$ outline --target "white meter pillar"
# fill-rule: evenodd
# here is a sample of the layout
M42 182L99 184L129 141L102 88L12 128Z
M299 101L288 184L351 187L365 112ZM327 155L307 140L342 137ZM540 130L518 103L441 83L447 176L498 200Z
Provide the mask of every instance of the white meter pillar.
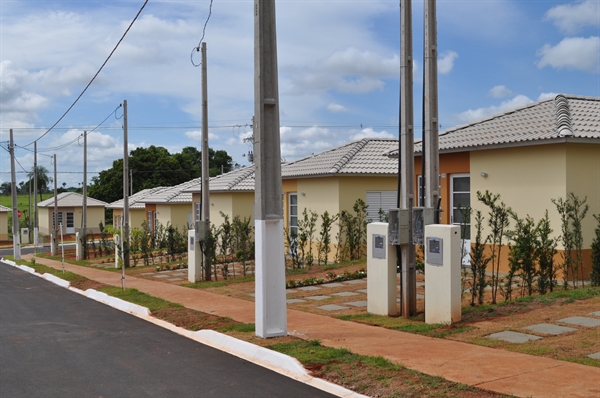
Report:
M461 320L461 252L460 227L455 225L447 225L433 224L425 226L424 252L425 256L425 323L430 324L450 324Z
M188 231L188 281L192 283L198 282L202 280L203 271L202 268L202 254L197 237L197 233L195 229Z
M367 225L367 310L370 314L386 316L398 316L397 301L397 263L396 246L388 244L388 223L375 222Z

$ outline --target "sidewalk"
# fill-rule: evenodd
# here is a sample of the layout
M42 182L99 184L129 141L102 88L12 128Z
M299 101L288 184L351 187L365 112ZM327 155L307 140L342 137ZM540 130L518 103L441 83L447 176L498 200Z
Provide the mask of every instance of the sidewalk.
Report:
M393 362L417 371L500 393L524 397L600 397L600 368L511 352L458 342L401 332L299 311L288 309L288 333L309 340L318 340L325 346L344 348L358 354L384 357ZM161 282L127 276L127 287L135 288L148 294L181 304L186 307L208 313L231 318L239 322L254 323L254 303L252 302ZM65 264L65 269L103 283L116 286L121 286L121 274L69 264ZM60 262L38 257L36 262L62 270ZM22 256L27 259L32 256Z

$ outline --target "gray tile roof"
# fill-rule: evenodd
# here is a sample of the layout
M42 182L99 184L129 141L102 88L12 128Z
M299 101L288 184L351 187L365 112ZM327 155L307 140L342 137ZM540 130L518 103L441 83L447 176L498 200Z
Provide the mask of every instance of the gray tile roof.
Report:
M145 189L136 193L133 195L129 196L129 209L145 209L145 203L141 201L143 199L161 190L167 189L164 187L154 187L156 188ZM106 208L113 209L123 209L124 205L124 199L120 199L116 201L109 204Z
M164 188L144 198L140 199L140 202L156 204L163 204L172 203L176 204L181 203L192 203L192 193L186 190L189 188L201 182L201 178L197 178L190 181L171 187Z
M439 135L439 148L441 152L467 151L497 147L516 146L571 141L590 142L600 142L600 98L558 94L553 98L543 100L478 121L449 129ZM422 142L415 142L415 153L422 153ZM397 156L397 148L389 154Z
M382 155L398 146L398 139L382 139L367 138L353 142L282 165L282 179L313 176L340 175L396 175L398 168L398 161Z
M209 183L210 192L247 191L254 191L255 181L254 177L255 166L253 165L242 167L227 173L210 178ZM201 192L201 180L199 182L185 189L185 192L196 193Z
M9 212L13 211L10 208L0 205L0 213Z
M73 192L64 192L57 195L57 201L58 207L83 207L83 195ZM88 197L86 201L87 207L104 207L109 205L105 202ZM54 196L38 203L38 207L54 207Z

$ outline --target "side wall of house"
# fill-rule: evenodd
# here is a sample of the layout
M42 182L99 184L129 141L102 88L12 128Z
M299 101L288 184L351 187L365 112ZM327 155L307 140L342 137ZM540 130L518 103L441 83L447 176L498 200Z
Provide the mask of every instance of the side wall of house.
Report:
M0 212L0 241L7 241L8 239L8 213L6 212Z
M586 199L586 203L589 207L586 217L583 219L582 224L584 235L584 247L590 248L594 236L594 232L597 222L592 214L600 214L600 145L588 144L567 144L566 148L567 176L567 184L565 196L572 192L581 200Z
M537 222L544 217L547 209L555 236L560 229L560 218L551 199L565 196L567 188L567 153L565 144L552 144L510 148L473 151L470 156L471 172L471 205L474 211L481 210L484 217L488 219L488 208L482 203L477 200L477 191L484 193L488 190L494 194L500 194L500 199L509 207L517 213L520 218L530 216ZM471 225L471 236L476 236L475 225ZM486 221L484 221L484 236L489 232ZM481 177L482 172L486 173L488 177Z

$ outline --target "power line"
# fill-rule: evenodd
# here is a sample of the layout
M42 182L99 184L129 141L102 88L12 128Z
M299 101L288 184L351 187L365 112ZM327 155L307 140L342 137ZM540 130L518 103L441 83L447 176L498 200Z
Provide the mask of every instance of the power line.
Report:
M43 134L39 138L28 144L23 147L27 147L31 145L42 138L52 130L68 113L75 105L91 85L96 78L102 70L125 37L147 4L148 0L145 0L144 3L120 39L115 46L99 69L84 89L71 105L57 121Z
M190 55L190 60L193 66L196 67L200 66L202 63L195 64L193 60L193 55L194 51L199 52L200 50L201 44L204 39L207 25L212 13L212 8L213 0L210 1L208 17L207 18L204 25L203 30L202 36L199 42L198 46L194 47Z

